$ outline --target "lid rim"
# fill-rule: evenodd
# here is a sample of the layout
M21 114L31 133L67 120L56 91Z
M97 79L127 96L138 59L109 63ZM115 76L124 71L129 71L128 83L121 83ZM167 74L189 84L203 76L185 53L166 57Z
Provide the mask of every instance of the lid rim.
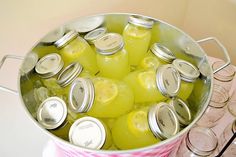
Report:
M175 55L166 47L162 45L159 43L154 43L151 48L152 49L150 49L153 54L157 57L166 62L170 63L175 59L176 59Z
M54 43L55 46L59 49L63 48L64 47L68 44L70 43L68 42L70 42L79 36L79 35L76 31L72 30L73 31L70 31L63 36L55 42Z
M141 17L142 16L133 15L129 17L128 22L129 23L134 24L132 25L139 26L144 28L151 29L153 27L154 23L154 21L147 18Z

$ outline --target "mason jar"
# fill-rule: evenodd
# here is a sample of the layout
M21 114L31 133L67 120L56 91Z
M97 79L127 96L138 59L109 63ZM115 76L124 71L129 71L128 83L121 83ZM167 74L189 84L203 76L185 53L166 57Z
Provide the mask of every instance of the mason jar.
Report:
M95 45L97 52L97 63L100 71L99 75L102 76L114 79L120 79L127 75L129 73L130 69L128 55L127 51L124 48L124 44L122 36L118 34L114 33L107 33L107 34L96 40Z
M222 134L221 134L219 138L219 142L218 151L221 151L228 142L233 136L235 137L236 132L236 120L235 120L227 126L224 130ZM229 146L223 153L222 156L225 157L235 157L236 155L236 138L235 138L234 139Z
M148 50L151 38L151 29L153 25L154 22L151 20L147 19L143 17L135 16L130 16L127 24L123 32L123 36L125 44L125 48L127 51L129 55L129 57L130 65L135 67L136 66L138 65Z
M173 110L176 114L177 117L179 121L180 127L180 129L182 129L192 122L192 114L190 108L187 106L189 106L187 102L181 99L181 98L180 98L177 97L173 98L167 101L169 105L173 108Z
M85 113L90 116L101 118L114 118L119 116L128 112L133 108L134 98L132 91L126 83L121 81L100 77L95 77L91 79L87 78L78 78L72 83L69 95L69 105L71 109L75 112L80 113Z
M65 65L66 66L73 62L79 62L84 68L85 69L89 71L93 74L96 74L98 71L96 56L89 44L83 38L79 36L77 32L73 31L70 31L67 33L61 38L54 43L54 44L59 50L59 52L61 56L64 61Z
M115 122L112 128L112 135L114 144L120 149L124 150L127 149L132 149L139 148L152 145L157 143L161 141L169 138L175 135L179 132L179 123L175 113L169 105L163 102L161 102L150 107L146 107L135 110L118 118Z
M181 77L181 82L180 89L178 94L178 98L179 97L184 100L187 100L189 96L190 96L192 92L194 87L194 83L198 78L200 74L199 70L192 64L191 63L181 59L175 59L172 64L179 72Z
M93 117L86 116L81 118L80 118L74 122L69 131L69 141L73 144L84 148L95 149L108 149L112 144L112 140L111 133L109 129L106 125L105 123L98 119Z
M214 77L214 84L220 85L225 87L224 88L228 91L226 92L229 92L232 86L234 75L235 77L235 69L232 65L228 65L228 66L219 71L213 75ZM223 61L215 61L212 65L212 69L214 70L220 67L226 63Z
M215 84L214 86L213 84L213 90L211 99L209 104L205 112L202 116L197 123L198 125L211 128L212 127L214 127L223 116L224 116L226 108L225 107L229 98L228 92L221 86Z
M91 47L94 51L95 52L96 52L95 43L95 41L107 33L107 29L104 27L100 27L102 28L98 28L88 33L84 36L84 39L89 43Z
M178 72L171 64L166 64L168 65L163 65L158 68L157 70L152 69L148 69L142 70L144 69L134 71L128 74L124 79L124 80L132 89L134 94L135 100L135 104L148 104L152 102L158 102L166 100L167 98L177 96L179 90L180 84L180 76Z
M146 69L151 68L156 69L161 65L166 64L170 64L176 58L174 54L168 48L163 45L159 43L154 43L151 47L148 52L141 61L138 67L138 68L142 68Z
M68 121L67 107L65 101L58 97L50 97L48 98L42 102L37 111L37 120L41 126L50 131L50 132L63 139L68 140L68 137L69 129L71 125L72 121Z
M218 144L217 138L215 134L211 129L202 127L197 127L195 126L188 132L186 138L184 139L183 140L176 154L176 157L206 157L211 156L213 157Z

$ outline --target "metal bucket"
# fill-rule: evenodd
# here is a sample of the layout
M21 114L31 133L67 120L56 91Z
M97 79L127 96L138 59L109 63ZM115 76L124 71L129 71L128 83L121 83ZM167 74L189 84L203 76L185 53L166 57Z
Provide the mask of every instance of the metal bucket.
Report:
M175 54L177 58L185 59L198 67L201 73L201 80L196 85L188 101L191 106L191 111L194 117L193 121L176 135L168 139L156 144L142 148L129 150L116 150L112 151L106 150L92 150L78 147L71 144L67 141L62 140L41 127L32 115L31 104L24 101L21 85L22 77L20 68L19 67L18 92L0 85L0 89L9 92L19 95L23 105L27 111L28 116L30 116L35 125L54 140L59 150L64 156L73 157L83 156L84 157L116 157L139 156L158 156L162 157L167 156L175 149L176 149L187 132L198 120L201 117L209 103L212 92L213 74L230 64L230 60L227 51L224 47L216 38L212 37L196 41L179 29L167 23L153 18L144 16L144 17L152 19L155 23L152 32L152 41L159 42L167 47ZM128 20L129 16L135 14L114 13L110 14L104 14L80 18L61 26L67 29L73 28L78 25L83 25L86 30L86 26L93 27L97 25L107 27L108 32L115 32L121 34ZM212 72L211 67L208 62L206 53L205 53L198 43L207 42L208 41L215 41L222 50L226 59L226 64ZM0 63L0 69L7 58L19 59L23 59L22 66L27 60L28 54L24 57L26 58L12 55L8 55L3 58ZM32 48L32 49L39 45L41 40ZM101 22L100 24L93 22ZM142 14L137 16L143 16Z

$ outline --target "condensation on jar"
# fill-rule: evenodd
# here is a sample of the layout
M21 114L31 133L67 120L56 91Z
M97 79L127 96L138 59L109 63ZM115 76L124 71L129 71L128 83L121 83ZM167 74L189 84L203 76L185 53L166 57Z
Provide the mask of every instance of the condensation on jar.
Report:
M83 38L79 36L77 32L74 31L70 31L67 33L61 38L54 43L59 50L59 52L63 59L65 63L65 67L66 66L73 62L79 62L84 68L85 69L89 71L93 74L96 74L98 71L96 56L94 52L88 43Z
M166 100L167 98L176 96L178 93L180 85L180 76L177 70L170 64L160 66L157 70L152 69L144 70L137 70L130 73L124 78L124 81L132 88L135 98L135 103L138 104L147 104L153 102L158 102Z
M112 139L110 130L106 125L105 123L98 119L93 117L86 116L81 118L80 118L74 122L69 131L69 141L73 144L80 147L92 149L108 149L112 144Z
M69 97L69 105L71 109L75 112L80 113L85 113L88 115L101 118L112 118L117 117L128 112L132 109L134 101L134 97L132 91L129 87L125 82L100 77L96 77L91 79L87 78L79 78L75 80L71 86Z
M129 59L131 67L132 66L137 66L140 62L148 50L151 38L151 29L153 25L154 22L151 20L147 19L143 17L135 16L130 16L127 24L123 32L123 36L125 44L125 48L127 51L129 55Z
M179 123L177 118L173 110L167 103L161 102L150 107L146 107L135 110L118 118L115 122L112 128L112 135L114 144L120 149L132 149L139 148L152 145L169 138L175 135L179 132Z
M189 96L190 96L192 92L194 87L194 83L198 78L200 74L199 70L192 64L191 63L181 59L175 59L172 64L179 72L181 77L181 83L179 92L178 97L179 97L184 100L187 100Z
M168 48L163 45L159 43L154 43L151 47L148 52L141 61L138 68L145 68L143 69L151 68L156 69L161 65L166 64L170 64L176 58L173 52L171 52Z
M97 63L100 71L99 75L102 76L115 79L120 79L127 75L128 74L130 70L128 54L126 50L124 48L124 42L122 38L123 37L118 34L114 33L108 33L97 40L96 39L95 45L97 52Z

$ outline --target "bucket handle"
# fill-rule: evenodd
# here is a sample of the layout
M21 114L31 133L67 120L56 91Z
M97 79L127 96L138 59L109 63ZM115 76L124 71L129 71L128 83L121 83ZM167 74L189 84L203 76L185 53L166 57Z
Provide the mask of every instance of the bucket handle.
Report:
M229 65L230 65L231 62L230 59L228 52L224 45L215 37L206 37L208 38L201 39L196 42L200 44L205 42L214 41L222 50L222 51L224 54L226 60L225 64L213 71L213 75L214 74L223 69Z
M1 69L4 63L7 59L12 59L23 60L24 58L25 57L14 55L5 55L0 62L0 69ZM11 89L7 87L0 85L0 90L5 91L3 92L8 92L13 94L18 95L18 91L17 91L13 89Z

